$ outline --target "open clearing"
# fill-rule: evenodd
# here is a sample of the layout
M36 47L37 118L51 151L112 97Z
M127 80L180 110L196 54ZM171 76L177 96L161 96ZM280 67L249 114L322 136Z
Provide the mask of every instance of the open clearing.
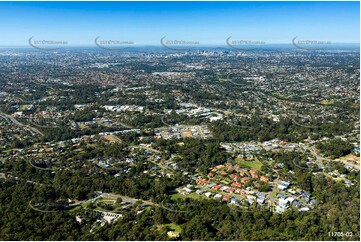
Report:
M107 141L114 142L122 143L120 142L122 142L121 139L113 135L105 135L107 136L103 136L102 138Z
M236 161L237 163L243 167L250 169L260 170L263 164L259 161L257 157L256 157L252 160L247 161L242 158L238 157L237 156Z
M171 230L179 233L183 232L182 231L181 226L174 223L170 223L168 224L164 224L158 225L158 229L160 230L165 227L167 227Z
M183 199L183 200L187 198L196 199L204 199L205 197L196 193L192 193L185 195L184 195L180 193L175 193L177 194L174 194L170 197L174 200L180 198L178 199Z
M357 169L360 169L360 157L357 156L353 154L349 154L349 155L344 156L337 159L335 159L335 161L339 161L343 163L351 166Z

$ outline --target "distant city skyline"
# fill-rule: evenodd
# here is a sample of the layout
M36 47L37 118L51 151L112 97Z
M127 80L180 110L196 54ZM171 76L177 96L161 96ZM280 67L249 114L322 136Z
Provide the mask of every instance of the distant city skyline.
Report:
M0 29L1 33L0 46L29 46L28 42L31 37L38 40L65 41L68 46L93 46L95 40L98 36L105 40L134 42L134 46L159 46L160 39L164 37L168 40L187 41L197 42L198 46L226 46L226 39L230 37L235 41L258 41L267 44L291 44L294 37L304 40L328 41L334 43L359 43L360 29L359 18L360 20L359 2L105 2L0 2Z

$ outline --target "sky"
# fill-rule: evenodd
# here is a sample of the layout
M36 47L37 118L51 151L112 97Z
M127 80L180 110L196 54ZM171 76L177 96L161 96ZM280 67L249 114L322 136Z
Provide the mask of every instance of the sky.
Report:
M94 44L94 39L99 36L103 39L123 41L132 41L139 45L159 45L161 38L189 41L196 41L203 45L220 45L225 44L226 39L231 36L233 40L240 40L263 41L268 44L277 43L290 43L295 36L301 39L327 41L334 43L359 43L360 29L360 11L359 2L0 2L0 46L26 46L30 37L40 40L66 41L70 45L80 45L89 46Z

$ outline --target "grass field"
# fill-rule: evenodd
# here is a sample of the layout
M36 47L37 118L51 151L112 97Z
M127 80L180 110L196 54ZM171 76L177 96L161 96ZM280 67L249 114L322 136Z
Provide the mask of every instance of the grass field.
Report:
M357 156L353 154L351 154L338 158L340 161L347 161L349 159L353 159L359 162L360 162L360 157Z
M103 136L102 138L107 141L118 142L118 143L122 143L121 139L113 135L106 135L108 136Z
M165 226L168 226L173 230L180 233L182 232L182 230L180 226L174 223L169 223L171 224L165 224Z
M11 152L15 150L17 150L17 148L12 148L10 149L1 151L3 152L1 153L6 153Z
M78 206L76 206L68 210L70 212L75 212L81 209L83 207L80 205Z
M181 227L178 225L174 223L170 223L168 224L163 224L158 226L158 229L165 228L163 227L168 227L169 229L174 231L177 232L181 233L182 231Z
M321 104L325 105L329 105L334 104L334 100L324 100L320 102L322 103Z
M260 170L263 164L259 161L257 157L254 158L256 159L249 161L247 161L239 157L237 157L236 160L237 163L243 167L250 169Z
M272 95L273 96L276 98L284 99L288 99L288 97L283 95L279 93L273 92Z
M344 156L334 160L337 161L338 161L351 166L357 169L361 169L359 167L360 161L360 157L353 154L349 154L349 155ZM353 159L355 161L349 161L349 159Z
M103 196L99 198L98 197L98 201L105 201L103 202L110 201L115 202L116 200L116 198Z
M192 199L203 199L207 197L200 195L199 195L195 193L187 194L189 195L184 195L180 193L175 193L177 194L174 194L170 197L175 200L176 199L180 198L181 199L191 198Z

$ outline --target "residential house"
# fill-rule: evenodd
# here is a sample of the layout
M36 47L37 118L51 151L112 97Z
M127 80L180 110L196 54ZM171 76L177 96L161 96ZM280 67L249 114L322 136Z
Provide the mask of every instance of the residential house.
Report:
M208 198L210 198L212 194L211 192L206 192L204 195Z
M239 170L239 173L241 177L245 176L245 172L241 170L240 172Z
M281 181L279 185L278 186L279 189L283 190L287 189L290 185L290 183L289 182Z
M218 199L222 198L222 195L220 194L216 194L214 197L214 199Z
M301 205L301 204L298 200L294 200L292 203L292 205L296 207L300 207Z
M263 176L261 176L260 179L262 181L268 183L269 181L269 179L267 177Z
M230 199L230 197L226 195L223 197L224 202L225 201L229 201Z
M234 189L233 188L229 188L225 190L230 193L234 193Z
M317 200L313 199L312 200L311 199L309 203L311 204L309 205L315 206L317 204Z
M186 187L181 189L180 188L179 192L184 195L190 194L192 191L192 189Z
M234 174L230 174L229 176L231 176L229 177L235 181L236 181L240 178L238 176Z
M214 185L212 188L216 190L218 190L222 188L222 185Z
M219 165L215 167L219 170L225 168L225 166L223 165Z
M277 206L276 205L275 211L276 213L280 213L280 214L284 212L286 209L285 207Z
M307 207L303 207L299 209L299 212L307 211L311 210Z
M242 189L237 189L236 188L235 193L239 194L243 194L243 193Z
M240 183L234 182L233 182L231 186L234 187L238 188L242 188L242 185Z
M237 204L238 202L237 198L233 198L235 197L231 198L231 199L230 203L233 204Z
M203 191L199 189L195 191L197 192L196 193L199 195L203 194Z
M308 201L310 200L311 194L307 192L303 192L301 195L302 197Z
M251 172L250 173L252 177L253 178L258 178L259 176L257 171L253 169L249 171Z
M245 184L251 179L249 177L245 177L241 179L241 183L244 184Z
M224 191L228 189L230 187L226 186L222 186L224 187L220 188L221 191Z
M278 200L279 206L283 207L288 208L288 200L286 199L281 198Z

